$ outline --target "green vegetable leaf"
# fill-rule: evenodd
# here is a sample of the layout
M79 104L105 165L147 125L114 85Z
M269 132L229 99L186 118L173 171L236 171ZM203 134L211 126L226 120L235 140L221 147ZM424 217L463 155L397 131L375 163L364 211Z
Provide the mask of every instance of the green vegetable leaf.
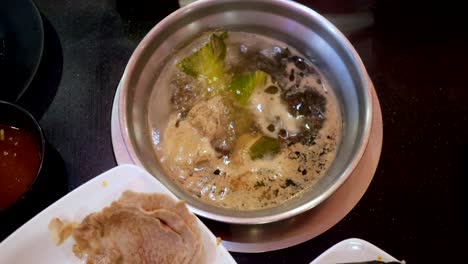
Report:
M195 78L200 78L205 79L208 84L215 83L224 80L224 59L226 55L226 46L224 41L228 36L227 31L220 34L213 34L211 35L208 43L189 56L180 61L177 65L178 69Z
M229 88L230 91L233 92L235 99L241 104L246 104L248 101L254 89L258 87L266 85L268 75L264 72L259 70L253 73L244 75L238 75L234 76L230 85Z
M250 148L249 150L249 154L252 160L260 159L265 157L268 156L272 156L278 154L280 151L280 142L276 139L264 136L263 136L255 142Z

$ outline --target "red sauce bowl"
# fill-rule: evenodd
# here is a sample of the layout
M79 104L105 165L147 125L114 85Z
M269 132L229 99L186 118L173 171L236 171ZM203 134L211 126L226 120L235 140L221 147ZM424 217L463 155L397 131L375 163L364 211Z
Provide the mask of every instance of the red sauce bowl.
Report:
M19 203L27 197L40 174L43 166L46 143L41 127L33 116L27 111L21 107L5 101L0 101L0 213L4 212L8 210Z

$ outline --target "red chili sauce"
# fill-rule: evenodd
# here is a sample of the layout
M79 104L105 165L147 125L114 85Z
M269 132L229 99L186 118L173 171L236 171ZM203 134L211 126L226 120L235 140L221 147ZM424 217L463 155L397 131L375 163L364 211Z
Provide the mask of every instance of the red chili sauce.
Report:
M32 132L22 129L0 124L0 209L4 209L10 206L28 190L35 178L40 165L41 155L40 146L36 138Z

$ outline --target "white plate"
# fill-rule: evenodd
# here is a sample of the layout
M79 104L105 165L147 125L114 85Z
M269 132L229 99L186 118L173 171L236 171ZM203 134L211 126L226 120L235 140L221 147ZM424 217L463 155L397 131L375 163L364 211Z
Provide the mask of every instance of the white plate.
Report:
M395 261L399 261L382 250L370 243L361 239L352 238L343 241L335 245L326 251L313 261L309 264L334 264L339 263L362 262L367 261L378 260L386 262Z
M73 242L72 238L67 239L62 245L56 247L50 238L48 230L48 222L55 217L72 221L81 221L87 214L98 211L111 204L111 202L119 198L124 191L129 190L140 192L153 192L166 194L177 200L175 196L166 189L163 185L141 168L133 165L121 165L102 174L84 184L47 208L17 230L0 244L0 263L13 263L17 264L28 263L44 263L48 264L85 263L74 256L71 249ZM236 263L232 257L222 245L217 245L216 238L202 222L198 221L201 232L201 238L204 245L204 254L201 263Z

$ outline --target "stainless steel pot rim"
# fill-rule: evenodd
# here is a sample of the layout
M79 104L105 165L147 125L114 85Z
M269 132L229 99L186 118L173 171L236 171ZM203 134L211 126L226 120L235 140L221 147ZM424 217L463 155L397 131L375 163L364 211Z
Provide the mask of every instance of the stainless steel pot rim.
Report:
M300 4L291 1L281 0L252 0L255 1L290 9L294 11L321 21L332 31L336 39L340 40L352 57L357 66L362 83L364 83L366 111L363 130L362 142L358 142L360 147L347 167L341 174L338 180L328 189L316 198L302 205L290 210L272 216L250 217L237 217L222 215L206 211L187 204L191 211L201 216L214 220L228 223L239 224L261 224L274 222L292 217L308 210L316 206L326 199L338 189L342 185L355 169L361 159L368 144L370 135L372 115L371 91L372 83L361 59L351 44L343 34L330 22L313 10ZM128 119L126 114L127 104L127 99L130 87L129 79L127 77L135 73L135 67L140 55L153 39L161 31L174 20L188 12L194 9L207 6L221 4L216 0L203 0L192 3L177 10L161 21L154 27L150 31L139 44L131 56L123 75L123 84L121 94L119 101L119 111L120 127L127 150L134 164L144 167L139 159L135 149L131 142L129 129L127 125ZM251 0L227 0L222 3L231 2L251 2Z

